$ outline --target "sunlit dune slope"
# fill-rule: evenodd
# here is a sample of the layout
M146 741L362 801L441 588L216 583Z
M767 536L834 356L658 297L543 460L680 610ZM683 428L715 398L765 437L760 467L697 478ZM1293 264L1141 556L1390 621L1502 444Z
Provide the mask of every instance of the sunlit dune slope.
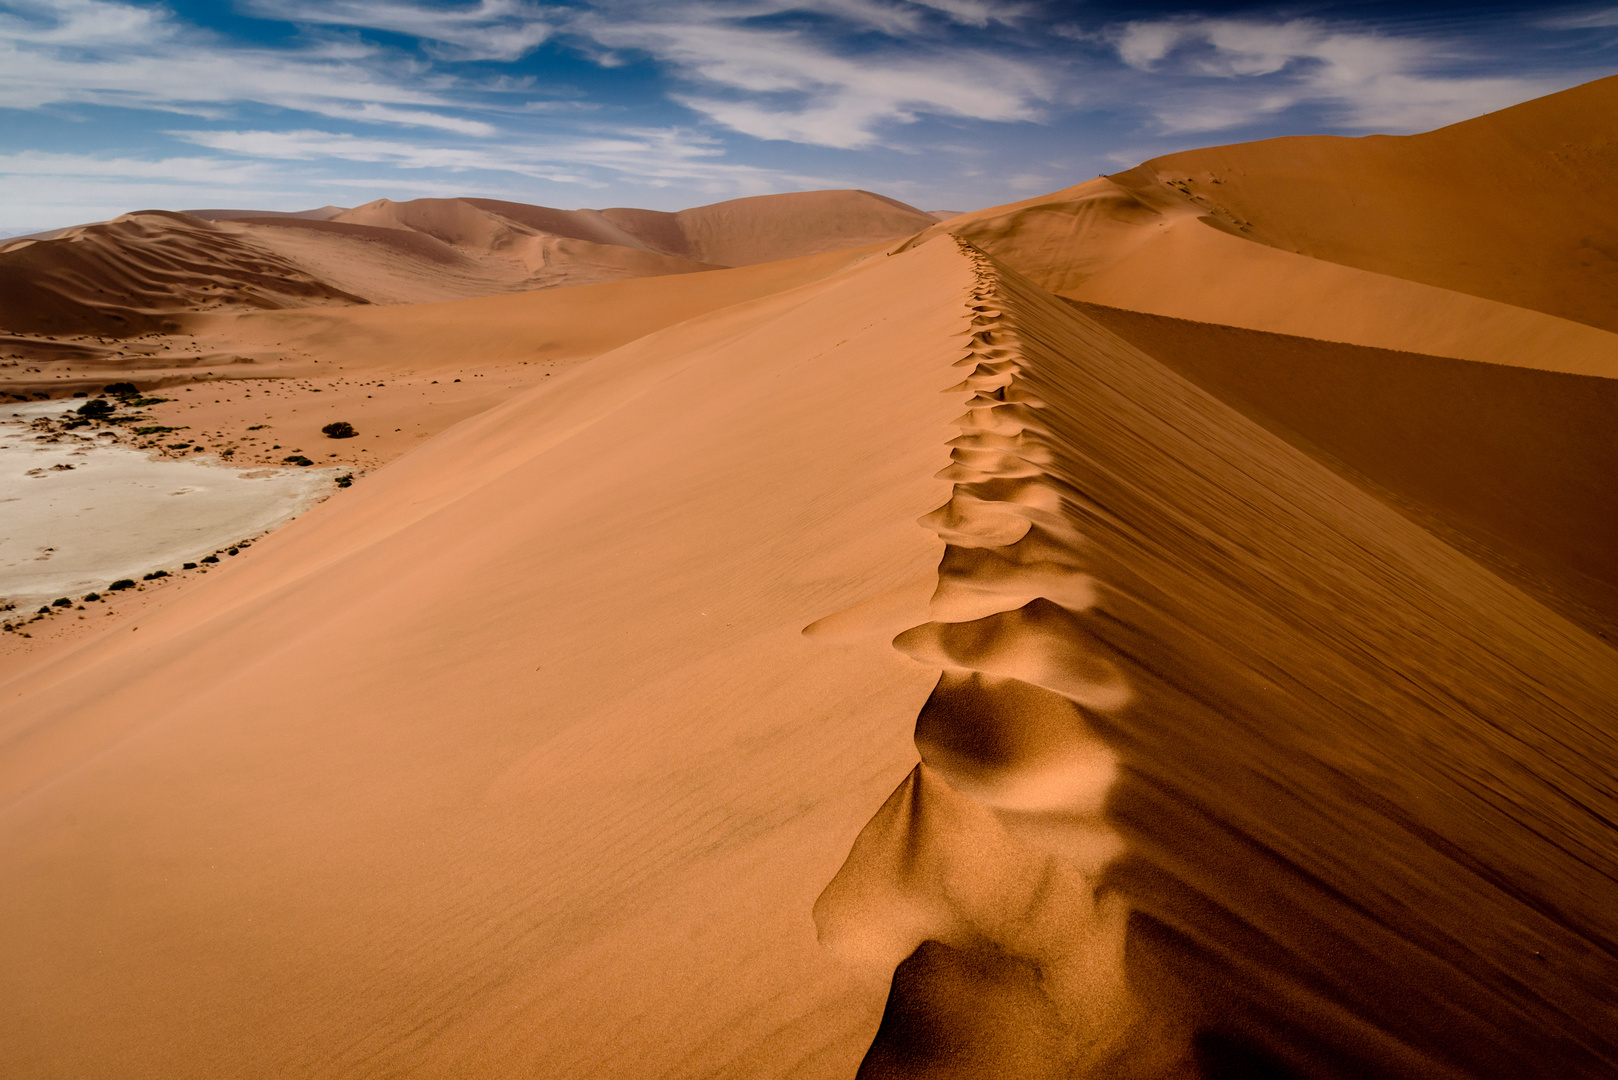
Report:
M810 908L859 826L913 759L908 722L932 675L885 646L805 640L803 625L869 596L898 590L901 622L922 614L940 545L913 522L942 498L953 395L948 346L962 328L968 266L945 244L666 328L448 432L263 541L175 601L4 687L0 763L1 1041L14 1068L34 1077L471 1075L848 1077L877 1026L884 985L861 983L816 944Z
M1611 256L1618 219L1601 189L1612 152L1604 124L1618 83L1606 80L1442 130L1412 137L1282 139L1175 155L1035 199L966 214L932 227L921 239L946 231L966 238L1064 297L1166 316L1389 349L1604 377L1618 376L1618 341L1611 313Z
M746 265L898 239L933 224L933 216L881 195L858 190L832 190L750 197L674 212L622 208L568 211L488 199L423 199L400 203L383 199L342 213L334 220L422 232L462 248L513 252L558 240L628 249L700 265L688 268Z
M31 1077L300 1075L1037 1076L1605 1077L1618 1068L1617 843L1618 653L1384 499L1368 477L1459 518L1486 498L1437 466L1400 472L1368 442L1428 453L1438 437L1389 416L1334 428L1319 415L1316 379L1264 380L1298 344L1251 339L1220 352L1202 330L1100 314L1176 359L1166 366L1006 267L947 238L656 331L447 432L255 546L220 573L0 686L0 919L1 1041ZM1514 392L1583 422L1554 376L1331 348L1293 358L1350 386L1380 365L1410 364L1396 384L1475 395L1474 423ZM1177 366L1267 420L1264 425L1175 372ZM1539 557L1580 557L1540 538ZM1484 464L1499 446L1458 447Z
M315 358L341 372L412 371L584 358L608 351L651 332L718 309L813 282L880 253L880 249L854 249L747 267L723 269L701 275L668 275L552 290L392 307L374 306L236 314L207 314L185 317L181 325L206 352L246 354L286 372L313 373Z
M625 209L568 211L481 199L428 199L399 203L383 200L330 214L243 217L232 211L207 212L219 221L153 210L66 231L54 238L0 244L0 333L131 336L170 329L177 314L200 311L296 308L337 304L412 304L703 271L807 256L901 239L932 223L931 216L883 197L860 191L828 191L754 197L673 213ZM10 346L49 358L63 351L56 344L13 341Z
M1296 137L1190 151L1153 159L1128 175L1176 186L1218 219L1235 224L1243 236L1281 249L1524 307L1618 333L1618 205L1611 196L1611 178L1618 169L1618 145L1613 138L1613 117L1618 114L1617 75L1428 133L1406 137Z

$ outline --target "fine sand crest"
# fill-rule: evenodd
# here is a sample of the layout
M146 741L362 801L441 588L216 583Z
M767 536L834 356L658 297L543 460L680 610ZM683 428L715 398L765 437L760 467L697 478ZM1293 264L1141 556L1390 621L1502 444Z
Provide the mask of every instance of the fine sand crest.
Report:
M1607 1077L1616 1069L1618 867L1609 856L1618 803L1596 778L1618 772L1618 659L1598 636L1568 622L1367 492L997 263L975 294L966 390L976 394L953 447L954 498L922 522L947 542L929 622L898 635L897 648L944 672L915 726L922 762L867 826L815 910L823 942L866 970L894 969L888 1005L863 1076L1089 1075Z
M947 392L971 393L942 478L956 482L950 502L919 520L946 542L928 622L899 634L893 646L923 664L945 669L915 723L921 763L862 831L845 866L815 904L821 942L859 966L894 972L884 1020L859 1076L1161 1076L1181 1054L1181 1043L1162 1029L1143 1039L1144 1016L1125 982L1123 945L1128 906L1119 892L1101 890L1101 872L1122 846L1101 813L1116 772L1116 757L1093 732L1088 715L1115 712L1131 701L1131 688L1086 623L1101 615L1103 589L1088 572L1084 540L1063 514L1061 493L1048 482L1049 433L1039 418L1046 405L1018 379L1024 370L1017 324L996 294L994 269L978 249L957 241L975 268L966 354L953 365L969 373Z

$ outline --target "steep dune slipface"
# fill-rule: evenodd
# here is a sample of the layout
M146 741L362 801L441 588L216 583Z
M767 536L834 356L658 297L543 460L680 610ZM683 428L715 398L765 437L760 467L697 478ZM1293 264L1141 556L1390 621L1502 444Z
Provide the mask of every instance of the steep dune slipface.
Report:
M1618 638L1618 473L1618 380L1363 348L1079 304L1079 309L1157 360L1381 496L1467 552L1575 619Z
M1419 282L1366 271L1255 242L1172 185L1143 182L1139 172L1099 178L1044 197L963 215L937 225L910 242L916 245L945 232L961 237L1002 259L1046 289L1068 298L1172 317L1381 348L1606 377L1618 376L1618 336L1574 321Z
M1618 800L1606 780L1618 765L1618 654L1376 499L1014 274L980 256L962 388L976 392L952 442L954 497L921 521L947 543L929 620L897 636L896 648L944 671L915 728L922 763L870 823L816 908L823 940L857 964L898 963L884 1020L860 1076L1610 1076L1617 1067Z
M1434 132L1402 138L1295 138L1185 152L1042 197L965 214L930 229L921 239L946 231L967 239L1063 297L1166 316L1386 349L1608 377L1618 374L1618 308L1614 308L1618 213L1604 191L1614 164L1609 129L1618 80L1607 79Z
M1418 136L1295 137L1176 153L1150 161L1125 176L1176 187L1215 217L1236 224L1244 237L1288 251L1523 307L1618 333L1618 205L1611 196L1611 177L1618 168L1618 146L1612 139L1612 117L1618 113L1618 78L1614 76Z

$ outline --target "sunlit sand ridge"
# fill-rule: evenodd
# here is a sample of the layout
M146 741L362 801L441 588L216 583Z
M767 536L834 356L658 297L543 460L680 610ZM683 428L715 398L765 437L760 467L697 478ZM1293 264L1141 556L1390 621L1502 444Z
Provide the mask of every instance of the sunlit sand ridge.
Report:
M272 226L332 263L309 280L426 289L430 249L490 294L386 305L312 294L298 311L196 302L133 351L95 321L13 335L39 351L3 373L17 392L56 394L125 365L181 384L155 422L279 445L348 410L360 480L183 589L151 589L77 637L5 644L0 740L0 1048L18 1076L72 1078L472 1076L839 1078L1170 1077L1606 1078L1618 1073L1618 563L1614 559L1618 337L1575 240L1608 235L1611 80L1410 140L1282 141L1183 154L1042 198L931 223L876 197L831 196L667 217L475 203L367 204L361 221ZM1398 221L1446 198L1443 174L1515 153L1502 175L1533 219L1477 238L1478 183L1407 244ZM577 256L580 280L609 264L626 278L518 293L488 283ZM1293 198L1288 185L1329 165L1336 185L1366 184L1366 203ZM184 221L149 251L244 264ZM264 379L222 379L226 356Z

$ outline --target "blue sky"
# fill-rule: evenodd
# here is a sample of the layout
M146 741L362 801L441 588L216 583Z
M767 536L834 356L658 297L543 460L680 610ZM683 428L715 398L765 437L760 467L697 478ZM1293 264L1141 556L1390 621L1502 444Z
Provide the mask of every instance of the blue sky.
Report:
M743 195L827 187L867 187L929 209L970 209L1048 191L1176 149L1297 133L1406 133L1433 128L1618 71L1618 6L1481 3L1048 3L1037 0L483 0L440 3L408 0L0 0L0 235L93 220L140 208L250 207L286 210L428 196L474 195L560 206L679 208Z

